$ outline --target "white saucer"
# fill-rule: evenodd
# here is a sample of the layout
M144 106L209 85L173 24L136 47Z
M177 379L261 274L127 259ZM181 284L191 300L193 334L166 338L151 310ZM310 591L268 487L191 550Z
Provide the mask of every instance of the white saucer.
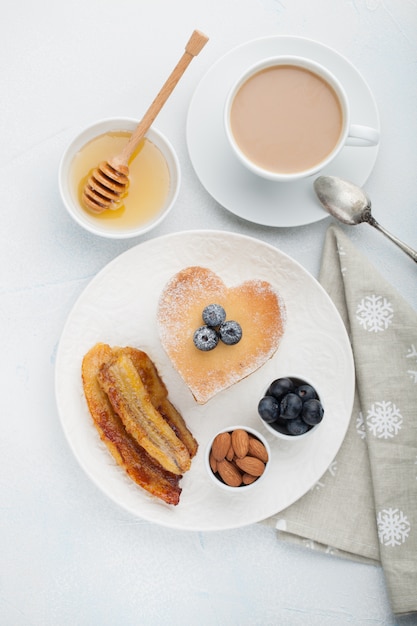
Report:
M227 94L238 76L245 68L266 57L279 54L293 54L310 58L324 65L333 72L344 86L350 100L352 124L368 125L380 130L379 115L373 95L357 69L345 58L327 46L311 40L295 37L267 37L248 42L232 50L217 61L201 80L192 98L188 112L186 133L188 149L193 166L201 183L217 202L239 217L258 224L275 227L297 226L315 222L328 216L317 200L312 185L314 179L291 183L281 183L264 180L249 172L234 156L226 138L223 123L223 110ZM361 186L365 183L373 168L378 152L378 146L366 147L352 147L345 147L331 165L320 173L345 178Z

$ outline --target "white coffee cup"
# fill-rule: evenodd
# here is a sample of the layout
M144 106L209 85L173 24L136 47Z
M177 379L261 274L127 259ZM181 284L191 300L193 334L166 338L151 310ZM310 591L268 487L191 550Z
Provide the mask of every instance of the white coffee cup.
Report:
M345 146L365 147L378 145L380 135L378 129L351 123L350 108L347 95L339 80L327 69L314 61L300 57L288 55L264 59L247 69L234 84L227 97L224 110L224 126L229 143L237 158L252 172L267 179L284 182L297 180L316 174L330 164Z

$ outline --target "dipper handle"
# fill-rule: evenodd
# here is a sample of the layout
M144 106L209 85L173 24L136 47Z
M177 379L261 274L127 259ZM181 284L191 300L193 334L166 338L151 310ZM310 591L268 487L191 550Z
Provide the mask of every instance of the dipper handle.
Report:
M198 55L208 41L208 37L200 31L195 30L192 34L185 48L185 51L146 112L133 133L121 154L113 161L112 165L127 165L130 157L139 143L141 141L182 76L193 58Z

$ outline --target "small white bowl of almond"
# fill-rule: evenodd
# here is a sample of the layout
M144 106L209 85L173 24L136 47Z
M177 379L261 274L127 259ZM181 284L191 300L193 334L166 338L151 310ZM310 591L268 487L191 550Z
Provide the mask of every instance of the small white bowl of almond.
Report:
M265 438L257 431L250 427L241 425L227 427L215 435L206 448L205 462L208 475L215 484L226 491L240 493L250 489L259 484L268 470L271 453L269 445Z

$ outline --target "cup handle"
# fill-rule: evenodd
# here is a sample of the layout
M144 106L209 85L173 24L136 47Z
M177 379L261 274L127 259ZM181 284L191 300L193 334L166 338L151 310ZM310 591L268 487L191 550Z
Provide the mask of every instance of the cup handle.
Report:
M374 146L379 143L380 135L379 131L371 127L359 125L350 125L349 130L345 145L350 146Z

